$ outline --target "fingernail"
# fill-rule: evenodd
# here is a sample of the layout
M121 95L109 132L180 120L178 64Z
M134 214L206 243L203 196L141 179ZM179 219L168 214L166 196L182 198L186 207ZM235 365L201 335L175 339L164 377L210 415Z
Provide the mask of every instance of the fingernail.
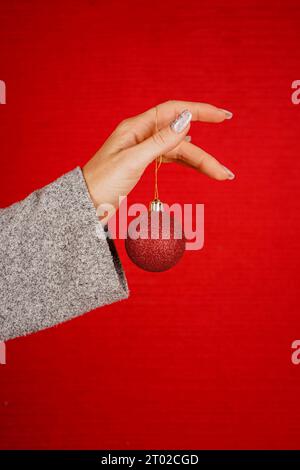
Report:
M223 109L220 110L223 111L225 114L226 115L226 119L231 119L233 117L233 113L227 110Z
M228 177L228 179L233 180L235 177L234 173L231 172L228 168L223 165L224 170L225 170Z
M192 138L190 135L188 135L185 137L185 141L190 142L191 142Z
M188 125L191 120L192 116L192 113L188 110L183 110L175 120L171 122L170 126L172 130L176 133L179 133L183 131Z

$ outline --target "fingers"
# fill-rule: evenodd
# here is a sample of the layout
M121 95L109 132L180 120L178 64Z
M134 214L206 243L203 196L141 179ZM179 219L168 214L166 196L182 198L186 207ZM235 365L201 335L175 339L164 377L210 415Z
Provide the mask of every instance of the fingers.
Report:
M222 109L210 104L196 102L171 100L164 103L158 105L158 109L159 121L163 124L171 119L174 114L178 114L184 109L189 109L192 114L192 121L208 122L217 123L222 122L227 119L232 119L233 114L229 111Z
M217 180L228 180L234 179L235 175L228 169L212 156L200 148L188 142L184 141L180 144L179 155L179 161L189 166L194 168L198 171L208 176Z
M157 112L158 126L159 128L165 126L170 120L174 119L176 115L181 113L185 109L189 109L192 114L192 121L219 123L227 119L230 119L234 116L231 112L210 104L197 102L171 100L157 105ZM154 107L139 115L132 117L132 124L138 125L138 121L141 121L144 128L146 122L155 118L156 111Z
M192 118L192 113L188 110L183 110L176 119L174 119L166 126L143 141L139 144L129 148L122 152L124 157L127 159L131 167L144 168L156 158L164 153L168 152L180 144L180 143L185 137L190 127L190 122Z
M115 130L110 139L116 150L138 144L155 132L156 124L156 107L157 109L157 127L160 129L168 125L169 122L176 118L176 116L186 109L190 110L192 114L192 121L196 121L216 123L220 123L227 119L233 118L231 112L206 103L170 100L148 110L140 114L124 120Z

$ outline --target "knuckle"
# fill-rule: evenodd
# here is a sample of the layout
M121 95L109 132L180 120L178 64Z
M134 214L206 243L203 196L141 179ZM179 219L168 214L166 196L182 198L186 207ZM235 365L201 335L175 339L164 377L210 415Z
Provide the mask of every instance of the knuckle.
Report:
M119 132L125 133L129 131L131 124L131 119L129 118L125 118L127 119L122 120L118 125L116 129L117 129L118 133Z
M175 106L177 102L176 100L172 99L168 100L165 102L165 103L169 105Z
M157 144L160 147L164 146L166 143L165 137L163 133L164 132L159 131L158 132L152 135L152 138L156 146Z

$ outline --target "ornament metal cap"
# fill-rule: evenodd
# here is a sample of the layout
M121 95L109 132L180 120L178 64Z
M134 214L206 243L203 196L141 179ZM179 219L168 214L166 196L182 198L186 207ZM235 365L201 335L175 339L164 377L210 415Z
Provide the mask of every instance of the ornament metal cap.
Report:
M162 212L164 211L163 204L159 199L154 199L150 204L150 211L158 212Z

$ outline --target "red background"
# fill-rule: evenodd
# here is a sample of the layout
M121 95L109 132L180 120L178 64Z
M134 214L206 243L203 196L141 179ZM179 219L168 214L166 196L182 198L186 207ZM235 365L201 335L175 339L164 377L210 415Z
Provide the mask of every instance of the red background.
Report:
M7 105L0 106L1 206L9 205L75 167L84 164L121 120L170 98L209 102L232 111L235 118L220 125L194 124L191 131L192 139L236 172L236 181L220 183L173 164L164 166L161 172L161 197L168 202L205 203L205 248L198 252L187 252L178 267L160 275L140 271L127 259L122 242L117 242L131 290L130 299L93 312L52 329L7 343L7 366L0 366L0 448L97 448L104 449L159 448L271 448L299 448L300 416L300 368L291 363L291 342L300 337L299 298L299 227L300 192L299 125L300 107L291 103L291 82L299 77L299 43L300 5L297 0L275 1L149 1L0 1L0 77L7 85ZM129 201L148 203L152 195L153 171L151 167L132 194Z

